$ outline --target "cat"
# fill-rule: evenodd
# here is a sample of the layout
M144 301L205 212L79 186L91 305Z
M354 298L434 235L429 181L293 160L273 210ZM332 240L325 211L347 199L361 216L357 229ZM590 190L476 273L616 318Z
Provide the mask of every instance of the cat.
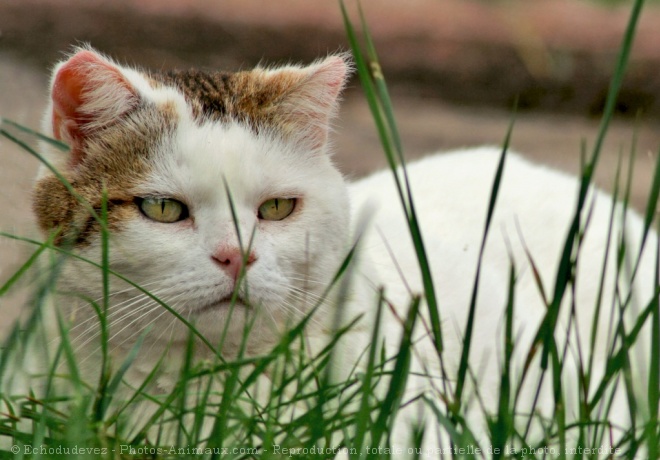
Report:
M34 189L34 212L42 233L80 257L101 263L102 227L97 218L106 202L110 269L151 292L194 326L212 345L223 339L222 356L256 356L270 352L286 331L315 309L304 331L311 355L326 345L340 325L356 322L337 344L336 372L347 376L356 364L363 365L377 314L381 286L387 301L382 313L380 337L392 357L397 351L412 298L425 292L419 265L391 172L385 170L353 182L346 181L332 162L329 134L352 65L348 54L331 55L308 66L261 67L236 73L189 71L148 72L121 65L89 47L82 47L54 68L43 131L71 147L66 153L44 143L42 153L78 194L76 198L50 169L43 166ZM486 413L497 413L511 268L515 272L512 375L519 379L544 314L578 197L578 179L530 162L508 151L481 267L463 413L477 440L489 439ZM437 448L447 439L432 407L444 413L443 392L455 387L491 188L503 152L501 148L482 147L435 154L408 165L407 172L437 294L444 351L441 367L427 304L423 301L414 334L411 370L403 403L391 441L402 448L411 445L410 424L426 422L425 448ZM588 194L588 225L580 244L573 292L565 295L555 331L559 350L567 353L564 375L567 424L578 419L576 372L579 354L585 360L607 244L611 209L620 214L610 195L593 188ZM110 283L109 346L118 363L145 330L150 330L126 378L141 382L167 349L168 357L156 385L166 392L175 383L190 333L187 325L128 282L113 276ZM78 294L65 302L72 340L90 373L99 370L97 314L86 299L101 300L103 288L102 270L74 258L62 266L57 289ZM633 295L633 305L624 313L627 332L637 315L657 293L654 268L657 237L650 233L632 286L620 285L619 296ZM616 256L609 256L594 356L594 378L603 374L610 330L620 317L613 311ZM615 217L612 242L626 233L627 253L635 259L644 225L641 217L629 210L624 223ZM644 327L629 356L635 384L647 379L649 326ZM546 376L536 408L539 415L550 416L555 408L551 378ZM623 390L616 390L610 419L625 427L631 423ZM526 378L519 406L531 408L536 388L533 377ZM213 359L214 352L202 344L195 347L196 360ZM334 280L353 248L355 255L339 283ZM542 352L539 348L530 365L537 368ZM247 343L243 344L246 324L252 321ZM567 333L572 344L564 350Z

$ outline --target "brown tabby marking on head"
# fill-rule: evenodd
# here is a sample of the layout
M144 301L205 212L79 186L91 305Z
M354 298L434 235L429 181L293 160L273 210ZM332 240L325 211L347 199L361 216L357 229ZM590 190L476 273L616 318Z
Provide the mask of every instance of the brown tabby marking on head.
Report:
M302 80L300 72L279 72L271 74L267 71L262 69L232 73L224 72L206 72L195 69L189 70L175 70L164 73L151 75L153 79L166 85L175 87L181 91L191 107L196 121L201 123L206 119L217 121L237 120L257 131L264 127L282 127L284 120L277 116L277 104L290 93L295 91L297 85Z
M108 202L108 224L111 230L120 231L123 223L135 217L139 212L133 202L134 198L132 191L152 169L154 147L173 131L176 118L173 106L156 107L152 104L144 104L122 119L84 141L84 161L61 173L81 198L100 214L104 189L106 190ZM56 177L49 175L38 181L34 190L33 207L40 228L47 233L59 228L61 232L56 240L56 244L68 243L83 246L89 244L91 236L98 235L100 225L84 205L76 199Z

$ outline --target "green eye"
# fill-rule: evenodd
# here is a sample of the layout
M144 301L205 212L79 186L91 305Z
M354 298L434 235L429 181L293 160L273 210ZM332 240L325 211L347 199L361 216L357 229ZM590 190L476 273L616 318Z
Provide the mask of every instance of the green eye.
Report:
M294 210L296 202L295 198L274 198L266 201L258 207L258 217L263 220L276 221L282 220L289 216Z
M163 223L173 223L184 219L188 217L188 209L184 204L174 199L162 198L140 198L136 200L140 209L145 216L155 221Z

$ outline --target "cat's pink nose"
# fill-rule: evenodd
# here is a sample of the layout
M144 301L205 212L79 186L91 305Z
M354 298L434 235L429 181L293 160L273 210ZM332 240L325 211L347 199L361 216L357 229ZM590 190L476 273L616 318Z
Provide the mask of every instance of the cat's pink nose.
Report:
M242 268L244 260L244 255L239 248L233 247L222 247L215 252L212 256L213 260L235 281L237 280ZM246 264L246 271L252 263L257 259L254 252L250 252L245 260Z

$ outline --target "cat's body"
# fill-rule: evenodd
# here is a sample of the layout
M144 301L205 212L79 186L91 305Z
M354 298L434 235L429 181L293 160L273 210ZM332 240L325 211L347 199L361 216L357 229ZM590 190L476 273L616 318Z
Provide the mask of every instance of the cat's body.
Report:
M497 414L502 374L506 310L511 266L515 273L513 337L513 382L520 382L525 361L551 300L563 247L573 219L579 191L579 181L574 177L527 161L516 154L508 153L481 267L470 358L472 374L466 384L472 419L470 425L479 438L488 430L480 405L484 405L490 414ZM483 147L456 151L428 157L410 165L408 171L416 208L437 291L445 347L443 362L447 376L457 375L491 191L501 153L500 149ZM622 234L620 204L613 222L612 237L608 237L612 197L595 189L588 200L592 205L586 235L581 245L574 293L567 293L562 304L556 335L559 353L568 352L562 376L565 382L563 394L567 419L573 421L579 419L578 366L581 359L584 366L590 357L589 344L603 266L607 266L595 345L593 381L597 383L605 372L605 364L619 312L614 310L615 249ZM379 202L379 210L373 217L374 228L361 242L370 259L367 275L386 287L393 306L409 306L410 292L423 292L423 284L403 211L392 203L398 199L391 172L385 171L354 183L349 189L353 204ZM417 343L418 359L412 368L435 377L433 384L425 378L412 377L408 396L412 399L420 387L439 397L443 393L440 366L427 325L418 332L427 337ZM651 235L634 286L634 304L626 313L626 330L630 331L635 319L654 296L654 268L657 239ZM648 378L648 335L642 335L630 356L637 397L642 395ZM644 226L639 216L629 211L626 218L625 233L631 263L635 263ZM539 375L540 346L522 389L520 408L532 408ZM610 415L615 424L614 439L629 422L628 404L620 387ZM536 408L546 417L553 413L552 378L546 378ZM391 317L385 323L384 336L395 340L402 327ZM626 297L631 287L621 282L619 295ZM572 302L576 305L574 322L569 329ZM409 420L419 416L415 408L408 408ZM606 246L610 244L609 261L605 264ZM535 268L542 284L543 294L535 277ZM405 318L406 308L399 308L398 314ZM473 378L478 382L476 396ZM570 343L566 348L567 329ZM595 391L593 383L589 395Z
M193 72L154 76L123 68L89 50L82 50L54 70L53 101L46 118L45 131L72 146L71 153L48 152L48 158L98 214L107 189L111 269L150 291L196 327L213 345L224 335L223 356L238 355L244 335L244 313L257 314L244 355L253 356L269 352L287 328L301 320L323 296L356 239L357 261L347 293L340 282L327 296L305 330L309 346L316 351L328 342L334 330L337 304L342 306L342 322L364 315L339 345L339 373L347 374L370 342L380 286L397 314L385 307L382 334L394 354L412 294L423 294L418 263L390 172L382 172L347 186L330 161L326 145L328 126L346 77L347 63L341 57L330 57L311 66L210 75ZM484 405L490 413L497 409L510 265L516 262L514 375L518 375L546 308L524 246L528 247L548 298L554 290L554 277L574 211L579 183L575 178L531 164L511 153L506 160L502 184L482 264L470 362ZM420 306L424 319L418 322L412 368L428 375L411 375L406 399L423 391L441 407L439 390L454 387L491 188L500 155L499 149L482 148L434 156L409 166L410 182L437 291L444 341L446 384L430 336L426 303ZM190 329L153 299L123 281L111 277L110 346L119 361L146 327L152 328L131 373L136 380L147 375L164 350L170 348L169 373L174 380ZM75 253L98 262L101 256L100 225L51 173L45 170L35 188L35 213L45 234L61 228L58 244L72 243ZM607 239L611 198L593 191L595 206L580 256L576 292L577 317L581 336L588 340ZM71 335L92 369L97 370L98 332L93 308L78 300ZM70 259L63 269L61 287L100 301L103 281L99 269ZM653 295L655 236L650 235L635 290L641 309ZM561 352L571 304L567 293L556 334ZM631 242L637 241L643 229L641 219L630 212L626 220ZM225 336L234 284L245 274L245 280ZM418 417L423 403L405 407L400 428ZM554 402L547 382L539 404L548 416ZM603 304L610 306L614 256L610 256L606 295ZM479 408L467 411L479 426L474 433L481 437L485 431ZM642 350L634 349L633 370L643 377L644 362L636 361ZM200 359L211 359L214 354L199 342L196 349ZM353 234L354 223L369 215L362 235ZM614 323L608 307L599 317L604 328ZM608 343L603 332L596 352L604 354ZM474 409L473 386L468 382L466 399ZM531 382L522 394L530 401L535 388ZM406 444L405 434L399 433L392 442ZM434 446L435 432L428 432L427 443ZM166 375L160 383L166 389L171 384ZM568 364L564 378L573 378Z

